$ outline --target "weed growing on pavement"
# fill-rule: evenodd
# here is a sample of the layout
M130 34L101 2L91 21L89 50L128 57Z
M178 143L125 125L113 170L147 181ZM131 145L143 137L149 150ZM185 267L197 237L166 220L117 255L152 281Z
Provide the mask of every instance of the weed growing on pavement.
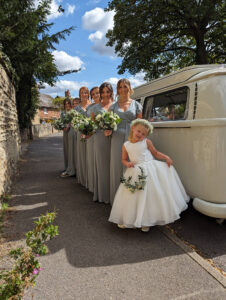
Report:
M48 247L44 243L58 235L58 226L51 225L56 217L56 212L52 212L45 215L41 215L38 220L33 222L37 225L36 226L33 231L29 231L26 235L26 247L22 248L18 248L14 250L10 251L10 256L15 260L14 265L12 269L8 270L0 271L0 290L1 300L19 300L23 299L25 291L29 286L35 286L35 282L36 278L39 274L42 269L38 260L39 255L44 255L48 253Z
M5 194L1 196L0 199L0 234L2 231L3 223L5 214L7 210L8 206L8 202L10 199L10 195Z

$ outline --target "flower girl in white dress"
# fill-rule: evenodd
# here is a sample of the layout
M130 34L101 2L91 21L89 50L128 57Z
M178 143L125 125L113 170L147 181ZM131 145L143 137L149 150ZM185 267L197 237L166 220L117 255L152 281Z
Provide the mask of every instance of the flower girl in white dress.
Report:
M127 167L116 194L110 216L109 221L117 224L121 228L141 228L141 230L147 232L151 226L158 225L162 225L173 222L180 218L180 213L187 208L188 197L177 173L172 164L173 163L170 157L156 150L151 141L147 138L148 134L152 132L152 125L147 121L143 119L137 119L132 122L130 131L129 140L122 147L122 164ZM158 159L165 160L165 162L155 160L153 156Z

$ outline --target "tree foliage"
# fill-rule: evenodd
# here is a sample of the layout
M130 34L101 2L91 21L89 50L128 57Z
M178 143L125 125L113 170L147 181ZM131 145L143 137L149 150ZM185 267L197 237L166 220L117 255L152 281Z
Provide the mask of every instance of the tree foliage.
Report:
M58 71L54 62L54 58L51 51L55 49L54 45L59 43L60 39L65 39L73 29L72 27L53 34L48 34L53 23L48 23L48 17L50 14L50 5L52 0L43 0L39 1L39 5L35 9L33 0L9 0L11 1L0 0L0 43L3 51L9 58L18 76L16 87L16 96L19 122L22 129L27 127L31 124L31 120L34 116L38 104L37 82L41 85L45 82L52 86L55 82L58 75L63 75ZM61 5L58 11L63 11Z
M224 0L118 0L109 1L107 10L115 10L114 23L114 29L107 31L108 46L115 46L116 53L123 58L122 64L118 68L121 75L127 70L132 74L142 71L146 72L146 77L151 79L170 72L172 70L195 64L225 63L226 35L226 5Z
M67 97L63 97L57 96L52 100L54 101L52 101L54 105L56 105L59 109L63 110L64 108L64 107L63 103L66 98Z

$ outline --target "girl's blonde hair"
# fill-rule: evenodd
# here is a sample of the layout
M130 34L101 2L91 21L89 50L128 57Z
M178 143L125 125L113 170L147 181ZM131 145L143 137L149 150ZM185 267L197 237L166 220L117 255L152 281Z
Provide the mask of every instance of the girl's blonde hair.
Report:
M136 127L137 125L141 125L145 127L147 130L147 136L153 132L153 128L152 124L148 121L144 119L138 119L140 118L133 120L131 123L129 135L128 140L130 141L132 140L133 130L132 132L132 127Z
M130 95L134 94L133 93L133 89L132 88L129 80L125 78L121 79L117 82L117 89L116 87L117 91L117 96L119 96L119 91L118 93L120 85L122 83L124 83L126 85L129 91Z

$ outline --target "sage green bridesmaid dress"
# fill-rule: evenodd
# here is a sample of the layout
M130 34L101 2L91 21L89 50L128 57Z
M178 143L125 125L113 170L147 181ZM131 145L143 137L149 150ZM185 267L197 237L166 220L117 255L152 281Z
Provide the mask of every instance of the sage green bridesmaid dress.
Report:
M82 141L81 140L81 133L79 132L77 132L77 153L76 157L77 169L77 182L86 187L87 185L87 181L86 177L87 171L86 150L86 142ZM75 110L82 114L86 116L86 111L82 108L80 104L79 105L75 107Z
M87 167L86 172L87 170L86 177L86 186L89 191L93 193L94 191L94 135L91 136L91 137L87 139L86 144L86 151ZM96 104L94 102L87 107L87 117L90 117L93 111Z
M94 191L93 200L96 201L106 203L110 203L110 156L111 142L111 138L105 136L103 130L98 130L94 135ZM105 111L101 104L95 104L93 111L94 115L105 112Z
M70 127L68 132L67 133L67 167L65 172L70 176L75 176L76 174L76 170L77 152L77 134L73 128L71 127Z
M123 166L121 162L122 154L122 146L128 139L130 129L130 125L133 120L138 116L136 115L142 112L142 105L133 99L129 107L126 111L121 110L117 102L116 102L111 106L110 110L114 112L119 115L122 120L120 124L118 124L117 130L113 132L111 140L110 165L110 202L112 206L114 199L115 195L120 183L120 179L123 174Z

